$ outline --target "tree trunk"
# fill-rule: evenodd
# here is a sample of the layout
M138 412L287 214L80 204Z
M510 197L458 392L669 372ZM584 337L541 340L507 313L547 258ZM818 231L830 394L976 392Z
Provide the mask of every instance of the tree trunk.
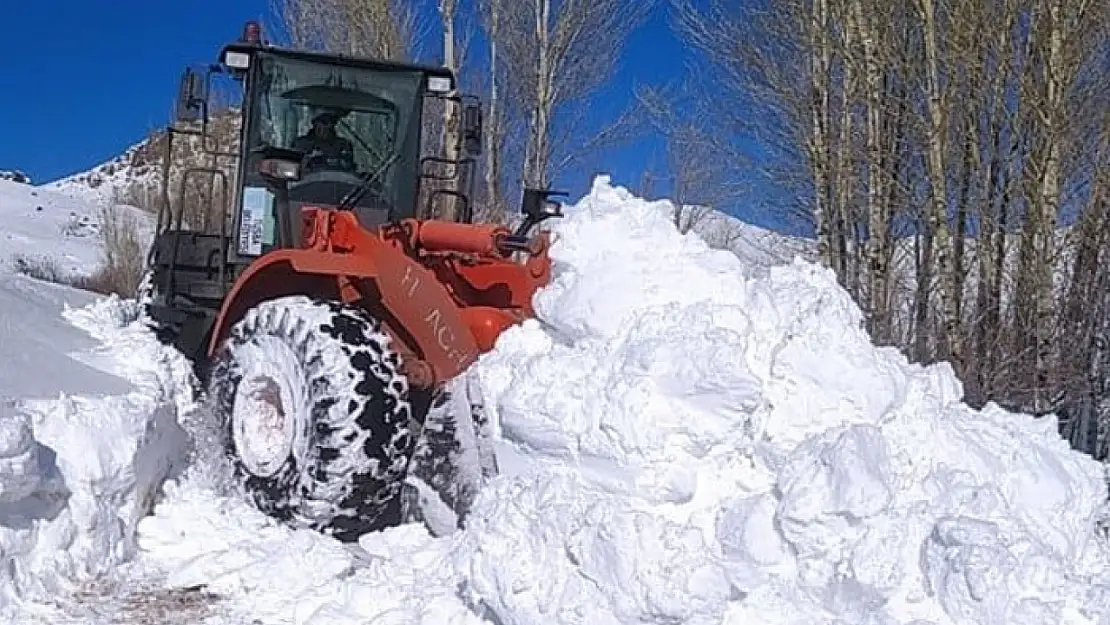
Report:
M915 237L916 279L917 288L914 304L914 344L915 360L922 363L927 363L931 361L929 300L929 293L933 290L931 286L934 278L933 241L933 235L931 221L926 219L924 224L925 232Z
M852 168L852 122L851 107L857 90L854 58L850 59L850 51L854 43L854 29L848 28L845 32L845 57L843 65L844 78L840 96L840 119L834 168L835 210L836 219L837 263L838 278L841 285L855 297L859 294L853 287L853 278L850 239L853 225L852 194L853 183Z
M827 267L833 267L833 247L832 243L830 178L828 170L829 156L829 110L830 102L828 85L830 60L830 48L828 38L828 0L813 0L813 8L810 22L811 68L811 89L812 93L810 145L812 174L814 181L814 219L817 235L820 262Z
M454 161L446 166L452 174L445 182L446 190L453 193L458 192L461 168L457 163L461 154L461 137L460 130L461 114L459 105L455 101L444 100L444 116L442 132L442 140L444 148L444 157L449 161ZM438 0L443 29L443 64L457 76L459 72L459 62L456 52L455 19L456 10L456 0ZM439 218L448 221L455 221L459 202L455 195L441 195Z
M952 240L947 221L947 197L945 156L946 122L946 105L942 100L938 43L939 34L934 11L933 0L918 0L924 22L924 39L928 96L929 135L926 155L927 167L932 199L928 217L935 240L936 271L939 275L937 294L941 302L942 314L941 343L947 346L949 359L958 376L964 373L963 350L958 314L958 299L960 295L957 290Z
M1062 108L1063 91L1062 78L1067 70L1064 66L1063 47L1062 0L1049 0L1049 50L1046 75L1046 112L1044 116L1048 143L1039 201L1040 214L1033 236L1033 270L1035 274L1034 323L1037 333L1035 352L1035 378L1038 391L1035 397L1034 410L1039 414L1049 410L1049 396L1056 382L1053 378L1052 347L1054 336L1048 329L1055 318L1054 269L1056 263L1055 234L1059 208L1062 129Z
M550 0L535 0L536 69L537 77L535 106L532 111L529 140L526 151L525 184L530 187L547 188L548 147L550 119L554 100L554 74L552 65L550 31Z
M953 283L956 295L954 299L956 319L959 320L962 336L963 304L965 280L967 224L970 213L970 199L973 185L974 173L980 171L975 156L975 143L977 138L970 114L968 114L964 134L963 154L959 195L955 220L955 232L952 263L954 271Z
M988 100L990 105L987 111L986 146L978 162L988 162L985 178L986 196L979 213L980 218L977 256L979 281L976 298L975 355L977 370L976 390L980 403L992 399L991 379L997 363L997 347L1001 334L1001 272L1004 250L1003 212L1008 210L1006 203L1009 197L1005 190L1009 178L1003 172L1003 133L1006 111L1004 107L1005 88L1011 76L1008 65L1000 65L994 69ZM1004 2L1003 26L993 47L999 57L1010 55L1011 34L1017 14L1011 2Z
M880 91L882 85L876 51L877 30L874 26L875 15L864 16L862 0L854 0L852 8L854 21L864 50L867 122L866 129L867 171L867 188L866 209L868 220L866 249L868 285L863 308L867 312L873 339L879 343L887 341L889 310L888 290L889 272L887 265L888 249L887 229L889 225L889 207L883 203L885 198L885 173L882 169L883 157L881 146L881 135L883 126Z
M485 125L485 154L486 158L485 179L487 210L489 220L495 223L502 223L506 216L500 186L503 124L499 90L498 40L500 35L500 25L501 9L500 0L493 0L490 5L489 28L490 28L489 47L490 86L488 108L488 119Z

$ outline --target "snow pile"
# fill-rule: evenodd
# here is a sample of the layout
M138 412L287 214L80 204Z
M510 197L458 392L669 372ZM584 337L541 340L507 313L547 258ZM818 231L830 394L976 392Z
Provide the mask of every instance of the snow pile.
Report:
M732 255L711 251L696 238L677 236L660 206L643 202L601 180L558 228L554 284L535 299L540 320L508 332L477 369L506 443L534 466L526 475L501 481L484 493L455 561L470 592L505 622L666 622L857 623L1079 623L1110 619L1106 546L1098 527L1107 493L1102 467L1058 438L1055 421L1006 413L994 407L977 413L960 403L961 388L947 366L912 367L894 349L875 349L861 328L861 314L829 272L803 262L753 272Z
M200 463L167 490L166 499L138 527L142 567L179 590L199 586L221 598L211 623L295 623L299 625L362 623L666 623L1069 624L1110 622L1110 561L1100 527L1107 492L1101 465L1070 449L1056 434L1054 421L989 409L976 413L960 403L960 387L947 366L911 367L895 350L874 348L861 328L860 313L826 270L801 262L768 268L747 266L735 256L674 232L667 204L642 202L603 179L559 224L554 282L535 299L540 319L509 331L474 368L498 432L502 475L480 494L466 530L435 539L418 524L389 529L350 551L326 537L273 524L220 482L219 471Z
M178 478L187 445L179 424L189 426L199 452L217 452L191 399L187 364L135 322L134 303L98 299L65 317L102 347L63 357L76 338L47 321L60 293L47 285L31 294L26 278L0 275L0 373L0 480L0 608L57 598L92 576L130 576L183 593L196 586L213 595L209 623L630 623L1104 623L1110 622L1110 574L1101 524L1107 491L1101 467L1059 440L1053 420L1009 414L992 407L977 413L959 403L960 388L947 366L912 367L894 350L874 348L861 330L860 313L828 272L803 262L764 268L675 233L668 204L643 202L599 178L593 191L557 223L555 282L535 299L540 318L512 330L473 368L497 431L502 475L480 495L466 530L436 539L417 524L387 530L350 549L313 532L293 531L261 515L225 484L217 462L199 462ZM10 397L52 375L64 392L55 398ZM58 354L59 360L12 360L36 348Z
M145 330L131 323L136 308L112 297L65 313L70 322L103 342L104 352L72 356L104 370L83 368L60 351L52 352L57 366L22 372L25 377L61 375L82 378L85 384L122 392L114 395L59 395L52 399L21 397L0 400L0 611L10 623L16 618L13 611L28 601L54 600L86 581L109 572L134 555L136 524L151 510L163 481L181 471L188 441L176 418L188 405L187 376L170 377L167 372L188 370L168 365L176 356L161 346ZM59 311L44 306L24 329L30 334L49 332L47 320L58 317ZM18 356L18 347L5 340L0 349L5 359ZM60 386L82 385L81 380L56 379ZM0 310L4 323L23 323L9 318L9 307ZM44 341L32 344L44 353L55 346ZM41 364L51 356L40 352L35 363ZM44 290L63 288L39 283ZM130 360L115 361L113 355Z

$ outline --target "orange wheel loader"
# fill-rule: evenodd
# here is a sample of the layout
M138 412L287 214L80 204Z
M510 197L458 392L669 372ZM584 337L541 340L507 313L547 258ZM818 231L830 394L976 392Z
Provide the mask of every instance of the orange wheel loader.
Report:
M166 132L162 176L163 200L140 297L155 332L193 360L235 471L260 510L295 527L311 528L347 541L403 521L403 486L421 452L446 504L464 512L476 486L444 486L461 471L458 453L480 453L488 475L490 452L459 449L486 433L479 405L458 378L509 327L532 315L531 298L550 279L549 234L538 230L542 220L560 215L553 191L524 189L521 224L514 230L498 225L472 223L469 167L481 150L481 105L458 94L453 74L445 69L284 48L264 43L257 23L248 23L239 39L223 48L218 64L184 71L172 123ZM462 127L450 156L424 154L425 102L436 100L459 108ZM215 78L230 80L242 103L228 110L237 128L237 150L211 148L213 118L209 108ZM192 165L174 172L174 146L185 141L233 167ZM205 179L227 192L198 209L184 189ZM426 219L436 201L454 204L454 219ZM468 409L449 411L461 394ZM431 191L429 181L450 183ZM175 200L170 194L171 180L179 189ZM429 421L443 411L434 429Z

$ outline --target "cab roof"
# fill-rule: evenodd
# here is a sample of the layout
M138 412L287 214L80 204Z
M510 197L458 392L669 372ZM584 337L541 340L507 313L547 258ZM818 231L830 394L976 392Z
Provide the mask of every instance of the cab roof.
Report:
M290 48L265 44L256 44L245 42L235 42L225 46L220 55L221 62L227 51L243 52L249 54L262 53L315 63L328 64L387 72L393 71L420 72L428 75L449 78L452 88L458 87L454 73L446 67L384 60L346 54Z

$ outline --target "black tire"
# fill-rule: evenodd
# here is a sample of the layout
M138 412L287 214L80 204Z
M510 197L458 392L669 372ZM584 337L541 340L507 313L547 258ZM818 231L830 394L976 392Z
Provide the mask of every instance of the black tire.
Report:
M425 422L421 437L417 439L410 467L410 475L422 481L456 517L456 528L463 529L477 493L498 473L498 468L487 417L476 379L465 373L458 378L451 381L435 400ZM419 509L413 513L414 520L424 521L424 516Z
M428 402L412 396L398 356L391 348L391 341L378 322L362 310L340 303L293 296L265 302L252 309L232 330L212 362L209 390L235 471L260 510L295 527L314 529L345 541L356 541L361 535L401 523L401 489L417 435L427 411ZM235 402L262 381L272 380L271 390L283 392L281 405L292 415L279 438L290 445L275 450L266 466L245 449L263 437L246 437L238 428L250 425L252 418L235 416ZM250 406L251 398L241 400L241 407ZM251 376L243 390L244 376Z

